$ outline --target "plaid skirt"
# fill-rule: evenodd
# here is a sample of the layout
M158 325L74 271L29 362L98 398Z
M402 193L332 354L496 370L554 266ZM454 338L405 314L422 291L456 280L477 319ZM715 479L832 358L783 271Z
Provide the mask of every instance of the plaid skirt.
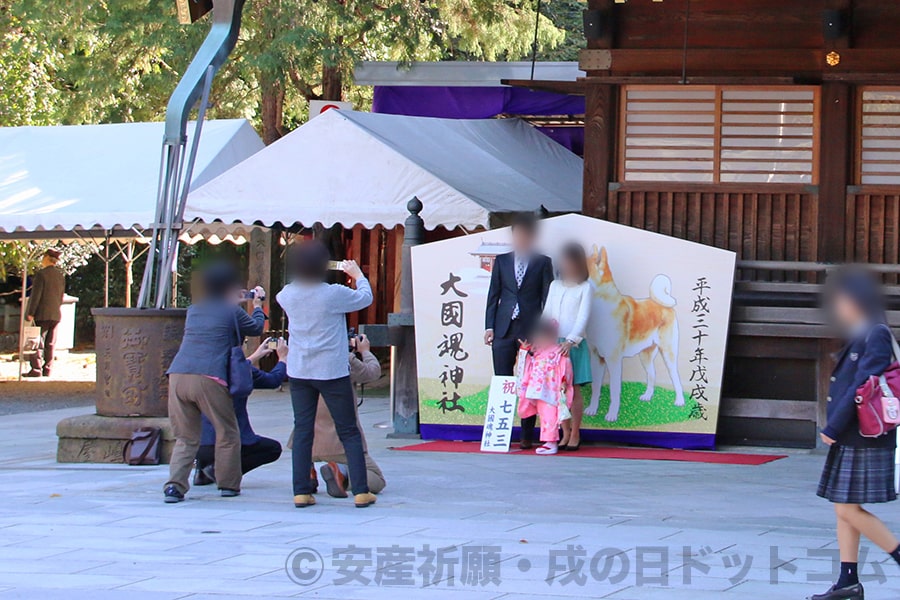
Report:
M834 444L830 448L819 485L817 495L834 503L849 504L865 504L890 502L897 499L894 477L895 452L893 448L854 448Z

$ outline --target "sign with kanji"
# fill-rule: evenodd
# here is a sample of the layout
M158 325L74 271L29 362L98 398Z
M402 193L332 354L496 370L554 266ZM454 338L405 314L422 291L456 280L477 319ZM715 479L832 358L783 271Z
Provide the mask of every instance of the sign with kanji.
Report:
M538 250L552 258L556 269L561 247L572 240L581 244L586 252L592 293L590 316L583 337L591 362L591 383L580 386L585 408L582 440L605 440L682 448L710 448L715 442L736 255L724 250L572 213L540 221ZM424 439L481 440L489 417L493 372L491 347L485 344L485 308L496 256L512 251L509 227L416 246L412 250L413 282L420 407L420 430Z
M504 376L494 376L491 382L481 442L481 451L505 453L509 451L518 402L516 377Z

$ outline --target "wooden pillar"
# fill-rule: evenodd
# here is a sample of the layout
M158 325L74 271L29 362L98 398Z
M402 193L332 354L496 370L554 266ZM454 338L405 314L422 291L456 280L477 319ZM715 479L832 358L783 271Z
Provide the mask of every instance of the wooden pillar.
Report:
M851 180L851 158L854 142L851 136L853 108L851 85L840 82L824 82L821 89L821 106L819 156L818 235L817 260L827 262L842 262L846 255L845 240L847 188Z
M609 74L608 67L593 65L585 68L602 70L589 70L586 86L583 198L582 214L606 220L609 197L609 184L614 179L615 135L615 106L618 87L601 81L602 76ZM610 49L616 46L617 18L617 8L614 0L589 0L588 9L599 13L600 35L587 35L587 49Z
M400 312L389 315L389 325L399 326L399 341L396 345L392 356L395 361L393 368L393 418L394 432L390 437L402 437L417 436L419 429L419 405L417 363L415 337L413 291L411 264L411 248L424 242L424 221L419 215L423 207L420 200L415 197L407 204L410 215L405 221L403 245L401 249L400 296Z
M269 275L269 286L267 290L271 297L268 308L269 322L269 328L280 333L286 329L287 323L285 315L279 304L275 301L274 296L287 282L285 259L286 246L281 245L284 235L283 226L275 224L270 230L268 271Z
M267 296L263 304L263 308L268 315L273 295L278 290L272 290L272 283L270 275L270 271L272 248L272 230L256 227L251 228L248 268L248 287L262 286L267 291ZM259 338L252 338L251 347L255 349L259 342ZM271 322L266 326L271 329Z
M612 180L615 150L614 137L615 128L614 121L615 99L616 87L610 84L598 83L588 80L586 92L583 199L582 213L588 216L606 219L609 199L609 185Z

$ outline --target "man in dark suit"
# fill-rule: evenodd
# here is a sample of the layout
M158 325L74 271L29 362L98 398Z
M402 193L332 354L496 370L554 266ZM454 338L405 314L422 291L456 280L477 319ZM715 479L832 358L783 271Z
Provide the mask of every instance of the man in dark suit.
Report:
M554 278L551 258L536 252L537 218L531 213L517 216L512 223L512 237L513 251L496 257L493 267L486 308L485 343L492 346L493 363L495 375L513 375L520 341L528 337L540 318L550 285ZM522 419L521 448L526 449L532 448L536 417Z
M34 377L49 376L53 359L57 327L61 319L61 309L66 285L65 274L57 265L61 255L58 250L51 248L45 252L42 262L42 269L35 274L26 314L28 319L41 329L40 346L31 357L31 371L25 374L25 377Z

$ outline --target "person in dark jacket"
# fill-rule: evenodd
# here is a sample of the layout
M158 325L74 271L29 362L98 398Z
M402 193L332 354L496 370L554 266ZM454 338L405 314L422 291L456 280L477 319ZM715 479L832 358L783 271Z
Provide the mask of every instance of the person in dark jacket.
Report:
M42 269L35 274L26 313L27 320L32 321L41 331L39 348L30 359L31 369L24 377L45 377L50 375L53 360L58 325L61 320L61 308L65 292L66 281L64 273L57 265L61 255L59 250L51 248L45 252L42 261Z
M276 440L258 435L253 429L249 419L248 408L249 396L233 396L233 403L241 440L241 470L243 475L259 467L276 461L282 455L282 445ZM282 339L278 339L276 353L279 360L269 372L256 367L259 360L273 352L267 345L268 339L252 354L247 358L251 365L254 389L278 389L286 380L286 359L288 352L288 344ZM202 420L201 444L196 456L196 467L193 485L200 486L215 483L215 429L204 413Z
M822 441L830 447L817 494L833 503L837 519L837 533L841 559L840 579L828 592L811 597L815 600L863 600L864 593L858 574L858 556L861 536L865 536L888 553L900 564L900 542L881 520L863 508L863 504L891 502L897 498L894 477L894 461L897 438L896 431L875 438L865 437L860 434L855 398L857 389L871 377L882 375L894 360L894 337L887 324L879 285L870 274L854 269L837 272L830 280L830 307L845 339L845 345L837 354L827 400L827 424L821 434Z
M201 440L201 413L207 415L216 431L215 460L217 467L217 483L223 497L232 497L240 494L241 472L241 440L228 381L228 368L231 349L243 343L244 336L258 336L262 334L266 318L261 306L266 291L257 286L250 300L254 311L249 315L240 305L242 297L237 270L228 263L217 263L206 268L203 274L203 298L188 307L182 343L167 373L169 377L168 404L169 416L176 441L170 461L170 476L164 487L164 499L166 503L180 502L189 488L189 478Z
M537 252L535 246L537 235L537 218L531 213L523 213L516 217L511 226L513 251L496 257L492 268L486 308L484 342L492 347L494 375L513 376L520 341L525 339L540 319L554 274L550 258ZM521 449L530 449L533 444L536 416L522 419Z

